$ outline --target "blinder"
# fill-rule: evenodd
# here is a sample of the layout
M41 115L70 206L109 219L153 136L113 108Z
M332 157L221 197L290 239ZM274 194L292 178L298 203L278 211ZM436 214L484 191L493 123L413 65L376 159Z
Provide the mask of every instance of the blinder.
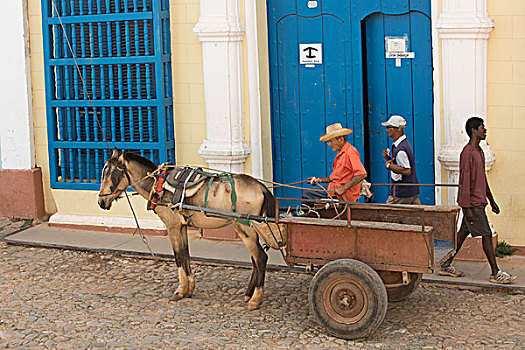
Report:
M97 195L101 197L113 195L118 189L118 186L123 176L124 175L127 179L129 184L131 184L131 179L129 175L125 166L126 165L112 165L116 169L111 170L110 175L111 184L110 187L110 193L102 194Z

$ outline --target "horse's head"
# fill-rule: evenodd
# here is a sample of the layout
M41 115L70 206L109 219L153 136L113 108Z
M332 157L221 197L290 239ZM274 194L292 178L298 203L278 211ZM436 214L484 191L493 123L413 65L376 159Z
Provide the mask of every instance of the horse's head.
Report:
M108 210L111 208L112 202L120 196L130 185L130 179L127 171L123 152L119 153L117 149L115 148L110 159L107 160L102 171L101 184L100 190L98 196L98 203L101 208Z

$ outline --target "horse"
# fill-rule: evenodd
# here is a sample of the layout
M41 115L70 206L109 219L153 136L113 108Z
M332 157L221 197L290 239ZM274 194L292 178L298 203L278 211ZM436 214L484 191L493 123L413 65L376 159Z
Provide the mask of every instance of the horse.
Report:
M263 303L265 273L268 256L260 244L256 230L250 225L243 224L230 218L220 217L211 217L202 212L185 210L181 208L174 209L161 205L156 205L153 210L163 222L167 229L169 239L172 246L178 271L179 283L171 299L175 301L192 296L195 288L195 280L190 267L190 260L187 230L188 225L199 228L209 229L220 228L232 223L235 231L251 254L253 269L243 300L248 303L248 310L255 310ZM205 205L210 208L226 211L231 211L234 204L237 212L252 215L274 217L276 209L274 197L267 187L257 180L247 174L238 174L230 176L234 182L228 181L203 181L197 191L193 195L184 197L184 204L201 207ZM105 210L110 210L113 201L119 198L130 186L141 196L148 199L155 182L151 175L158 167L148 159L131 152L120 152L115 148L111 156L106 162L102 170L101 185L98 195L98 205ZM236 203L232 202L232 190L236 192Z

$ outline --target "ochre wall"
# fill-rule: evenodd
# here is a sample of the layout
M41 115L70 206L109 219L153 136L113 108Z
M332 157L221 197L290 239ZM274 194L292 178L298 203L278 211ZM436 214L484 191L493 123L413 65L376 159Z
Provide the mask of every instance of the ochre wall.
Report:
M198 21L200 12L200 0L171 0L170 5L171 33L174 100L175 106L174 110L176 150L177 163L181 165L193 165L206 166L207 164L198 153L199 148L206 136L206 122L204 98L204 80L202 62L202 46L198 38L193 32L193 28Z
M489 218L498 234L500 240L504 240L512 245L525 246L525 233L523 229L525 225L525 184L522 177L525 172L525 139L524 135L525 131L525 1L521 0L488 0L488 15L495 21L495 27L488 40L488 132L487 141L495 152L496 161L488 174L488 179L495 198L501 209L501 213L497 215L490 214Z
M52 213L56 212L56 206L50 186L49 175L49 166L47 133L44 75L43 48L41 2L38 0L28 0L28 7L30 38L31 72L33 100L34 129L35 139L35 150L36 166L42 168L44 194L46 211L48 213Z

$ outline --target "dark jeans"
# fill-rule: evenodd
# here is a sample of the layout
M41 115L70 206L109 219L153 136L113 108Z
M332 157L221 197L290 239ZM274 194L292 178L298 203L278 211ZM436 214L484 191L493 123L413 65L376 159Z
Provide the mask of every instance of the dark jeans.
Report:
M329 198L328 193L323 191L304 190L302 195L302 199L313 200L317 200L327 198ZM315 202L303 201L302 204L310 207L314 206Z

